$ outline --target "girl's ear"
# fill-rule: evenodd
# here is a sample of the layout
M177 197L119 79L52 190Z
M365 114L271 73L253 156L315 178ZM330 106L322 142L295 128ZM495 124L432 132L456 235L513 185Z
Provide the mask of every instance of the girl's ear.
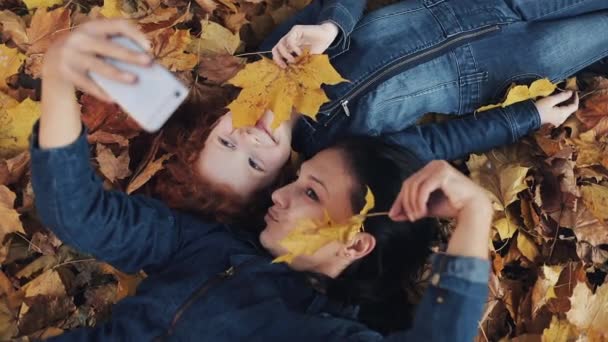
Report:
M349 244L345 246L345 256L353 261L360 259L364 257L373 251L376 245L376 241L374 236L366 232L359 232L355 237Z

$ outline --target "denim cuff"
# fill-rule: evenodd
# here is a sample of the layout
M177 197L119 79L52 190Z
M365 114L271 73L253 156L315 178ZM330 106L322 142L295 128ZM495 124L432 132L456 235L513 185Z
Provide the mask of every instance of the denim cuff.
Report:
M541 124L540 115L533 101L531 100L527 100L522 102L521 102L502 108L505 117L509 123L511 129L512 137L511 143L514 143L529 133L540 128Z
M439 286L442 278L447 277L455 278L473 283L487 284L489 278L490 266L489 262L490 261L474 257L457 256L445 254L431 254L431 260L433 275L431 278L431 283L436 286Z
M318 23L329 22L333 23L337 26L339 31L338 35L328 50L331 50L336 48L347 49L348 37L353 30L356 24L355 19L343 5L337 2L324 8L319 15Z
M52 179L56 187L71 183L74 179L91 170L89 144L87 140L87 131L83 124L81 132L77 139L73 142L64 146L44 149L39 146L39 120L34 124L30 142L30 149L32 168L34 173L36 170L43 171L45 179Z

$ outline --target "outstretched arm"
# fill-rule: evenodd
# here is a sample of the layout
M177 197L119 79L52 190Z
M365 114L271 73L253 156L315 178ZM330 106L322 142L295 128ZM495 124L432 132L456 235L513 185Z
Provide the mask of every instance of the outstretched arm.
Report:
M476 114L465 115L464 117L436 124L431 124L411 127L403 131L385 136L386 141L408 148L424 159L439 159L452 160L464 157L471 153L484 152L496 147L516 142L524 136L537 129L543 124L552 124L557 126L565 121L578 107L578 96L572 104L563 106L558 105L572 97L572 93L567 91L534 102L530 100Z

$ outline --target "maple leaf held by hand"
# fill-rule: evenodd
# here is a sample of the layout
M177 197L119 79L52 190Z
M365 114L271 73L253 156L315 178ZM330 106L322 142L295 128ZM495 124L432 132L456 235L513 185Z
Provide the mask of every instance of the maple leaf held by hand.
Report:
M268 108L275 114L270 128L276 129L282 122L291 119L292 110L315 119L321 105L329 100L321 88L322 84L334 85L345 81L331 65L327 55L313 55L306 53L299 57L296 62L283 69L278 66L270 59L264 57L259 61L249 64L227 83L243 88L238 97L227 106L232 112L233 124L235 128L255 125Z

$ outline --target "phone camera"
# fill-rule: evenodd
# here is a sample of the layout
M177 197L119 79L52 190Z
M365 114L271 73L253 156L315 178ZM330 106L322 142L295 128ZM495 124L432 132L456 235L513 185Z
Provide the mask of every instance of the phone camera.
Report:
M176 98L180 97L181 93L180 91L175 91L174 95L175 95Z

